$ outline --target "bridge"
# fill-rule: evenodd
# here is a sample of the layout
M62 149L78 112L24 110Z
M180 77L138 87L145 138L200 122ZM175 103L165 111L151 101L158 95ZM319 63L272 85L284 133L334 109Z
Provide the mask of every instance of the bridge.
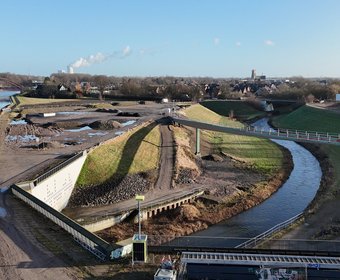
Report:
M14 82L9 79L1 77L0 78L0 82L3 82L9 85L10 85L11 88L16 88L20 90L22 90L23 86L22 88L22 85L18 84L19 83Z
M340 257L307 256L285 255L251 254L227 253L217 253L183 252L181 258L181 266L179 279L184 279L184 275L190 279L319 279L339 279L340 275Z
M196 154L200 154L200 129L206 130L215 131L239 135L259 137L260 138L275 139L309 143L323 144L340 145L340 133L337 134L333 133L310 131L306 131L286 129L271 129L267 130L260 128L249 126L239 128L229 127L211 123L197 121L180 118L176 117L171 117L172 121L178 124L196 128Z

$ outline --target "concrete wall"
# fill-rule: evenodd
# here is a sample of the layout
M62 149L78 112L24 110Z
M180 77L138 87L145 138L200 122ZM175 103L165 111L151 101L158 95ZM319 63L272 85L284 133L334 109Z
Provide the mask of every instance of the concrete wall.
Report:
M116 224L121 222L122 221L128 216L130 215L132 211L128 211L128 212L121 214L117 216L108 217L104 219L98 220L100 221L93 222L89 224L84 224L83 227L87 230L91 232L95 232L111 227Z
M24 189L40 200L56 210L59 211L66 207L82 167L85 161L87 154L85 150L81 156L64 166L54 173L40 181L41 180L34 181L30 183L28 187L24 187Z
M198 191L193 193L192 193L176 199L176 198L171 201L164 202L160 204L152 206L142 207L140 215L141 219L141 221L144 221L164 211L170 210L179 207L183 204L190 203L198 197L203 195L205 191ZM138 223L138 213L134 219L134 223Z
M11 188L13 194L35 209L42 214L65 230L73 236L74 240L86 249L102 260L107 259L111 255L112 251L121 248L121 246L110 244L97 236L88 231L78 224L66 216L59 212L54 209L45 203L24 190L20 187L16 185L12 185Z

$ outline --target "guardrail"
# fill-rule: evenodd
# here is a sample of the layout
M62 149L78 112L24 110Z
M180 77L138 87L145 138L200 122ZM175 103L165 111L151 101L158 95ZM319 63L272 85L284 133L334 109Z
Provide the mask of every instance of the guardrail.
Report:
M238 135L244 135L272 139L287 140L301 142L318 143L327 144L340 145L340 133L321 132L311 131L306 131L287 129L278 128L277 130L271 129L265 129L257 127L250 126L236 127L230 127L212 123L195 121L191 120L174 117L171 118L173 122L188 126L205 130L217 131L226 133L230 133Z
M80 225L66 216L51 207L29 193L22 189L16 185L12 185L11 188L13 194L59 226L72 235L75 241L77 241L80 245L93 254L97 257L103 260L108 259L113 249L117 249L118 246L114 246L113 244L110 244L96 235L92 233L85 229Z
M70 164L72 162L76 160L84 155L84 151L79 153L78 153L70 158L59 164L53 168L49 170L40 176L36 178L33 182L34 186L37 186L37 184L51 176L62 169L66 166Z
M281 223L276 225L268 230L244 242L234 247L237 248L251 248L257 245L265 239L267 239L274 234L281 230L286 228L292 224L294 222L303 216L303 213L299 213L299 214Z

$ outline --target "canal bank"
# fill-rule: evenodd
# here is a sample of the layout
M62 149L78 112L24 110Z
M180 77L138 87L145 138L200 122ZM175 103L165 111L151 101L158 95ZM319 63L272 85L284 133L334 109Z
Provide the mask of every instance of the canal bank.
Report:
M292 141L274 140L273 141L289 150L292 156L294 167L288 179L276 193L262 203L225 221L211 227L206 230L197 233L192 236L207 237L232 237L251 238L288 219L304 211L314 198L319 188L322 174L319 163L315 157L307 150L300 145ZM268 119L262 119L252 125L264 129L269 129ZM237 245L235 242L231 245Z
M272 195L287 179L292 169L290 153L285 149L280 148L284 156L285 161L282 168L276 173L269 178L253 171L245 166L243 162L222 154L213 156L214 160L203 160L206 164L204 171L205 180L200 183L211 192L213 185L222 183L223 190L229 193L223 193L222 199L218 202L210 199L210 195L190 205L183 206L179 209L162 213L153 219L148 220L143 226L143 231L151 235L163 236L172 240L176 236L185 236L207 228L259 204ZM130 224L122 223L107 231L102 233L104 239L117 238L122 239L133 234L133 228ZM198 183L198 179L195 180L194 184ZM206 146L204 142L202 146ZM223 188L227 185L227 189ZM163 242L159 240L157 242Z

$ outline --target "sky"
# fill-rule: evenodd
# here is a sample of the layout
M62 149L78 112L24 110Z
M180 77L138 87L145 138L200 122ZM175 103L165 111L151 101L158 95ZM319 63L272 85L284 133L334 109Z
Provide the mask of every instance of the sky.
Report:
M101 74L113 76L171 76L228 78L229 77L249 77L253 68L258 75L264 74L270 77L289 77L293 76L316 77L340 77L340 1L335 0L164 0L36 0L0 0L0 72L6 72L47 76L60 70L65 70L71 65L76 73Z

